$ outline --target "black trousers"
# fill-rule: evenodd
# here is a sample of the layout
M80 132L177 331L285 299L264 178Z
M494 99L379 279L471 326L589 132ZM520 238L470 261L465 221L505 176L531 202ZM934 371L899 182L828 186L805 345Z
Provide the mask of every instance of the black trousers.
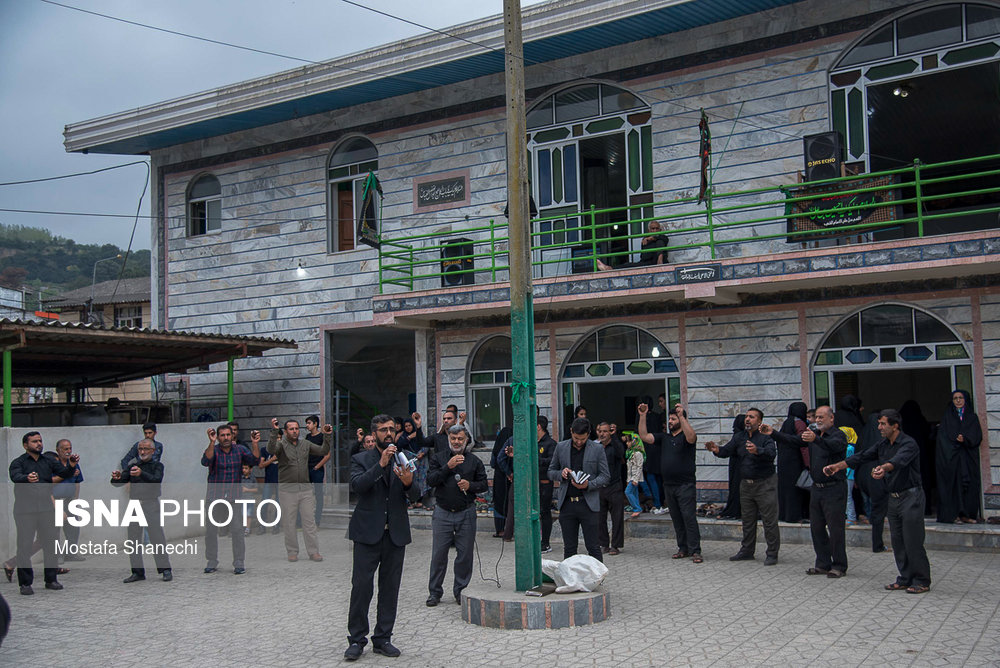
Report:
M585 544L588 554L598 560L603 561L599 538L599 513L592 510L581 496L578 501L571 501L568 497L564 502L560 510L559 520L564 542L564 559L574 555L578 552L579 531L582 527Z
M624 513L625 499L622 485L620 481L600 489L599 540L601 546L621 549L624 545ZM611 533L609 538L607 522L609 513L611 517Z
M677 540L679 552L693 555L701 553L700 532L696 516L696 483L685 483L677 485L664 484L665 501L670 513Z
M924 545L925 532L924 519L924 511L925 497L922 488L914 488L895 496L889 494L888 507L888 516L893 552L899 574L896 583L906 586L917 585L929 586L931 582L929 562Z
M504 532L509 484L505 474L498 469L494 473L492 490L495 528L495 533L500 534Z
M815 483L811 488L809 516L812 541L816 556L815 565L816 569L847 571L846 536L845 532L847 499L847 481L838 481L831 483L819 483L830 486L818 487Z
M348 620L349 642L365 646L369 629L368 612L374 592L374 577L378 570L378 593L376 626L371 638L373 645L378 646L390 640L396 616L399 589L403 567L405 546L395 546L386 530L378 543L370 545L354 541L352 581Z
M540 492L540 513L541 535L541 546L549 546L553 522L552 513L553 483L549 481L545 483L540 482L539 488Z
M57 581L58 560L55 550L55 542L58 537L58 531L52 509L45 512L38 512L18 514L13 515L17 532L17 544L16 561L19 586L32 585L34 576L31 560L36 533L43 549L44 569L44 581L48 583Z
M163 527L159 522L159 504L158 500L141 501L140 505L147 520L152 519L147 529L151 546L163 546L166 541ZM127 536L133 550L130 556L131 573L144 577L145 571L143 564L143 556L141 551L135 550L135 546L142 544L144 528L135 524L130 524L127 529ZM168 554L154 553L153 557L159 574L171 569Z
M869 496L871 500L871 513L869 519L872 529L872 546L873 552L882 552L885 550L884 537L884 527L889 505L889 497L884 485L883 481L873 481L875 484L869 486Z

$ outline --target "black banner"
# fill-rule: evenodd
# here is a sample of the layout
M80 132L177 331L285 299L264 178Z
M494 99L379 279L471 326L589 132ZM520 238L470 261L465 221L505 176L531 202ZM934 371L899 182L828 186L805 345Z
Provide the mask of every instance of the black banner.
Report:
M362 199L357 226L357 241L368 245L374 248L380 248L380 241L378 225L378 208L383 190L374 172L370 171L364 185ZM375 195L376 191L380 197L377 201Z

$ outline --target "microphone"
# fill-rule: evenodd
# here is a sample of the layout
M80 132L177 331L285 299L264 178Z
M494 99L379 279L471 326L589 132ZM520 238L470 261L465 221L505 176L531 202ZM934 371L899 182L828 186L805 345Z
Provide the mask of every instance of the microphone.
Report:
M456 484L462 480L462 476L458 473L455 473L454 476L456 483Z

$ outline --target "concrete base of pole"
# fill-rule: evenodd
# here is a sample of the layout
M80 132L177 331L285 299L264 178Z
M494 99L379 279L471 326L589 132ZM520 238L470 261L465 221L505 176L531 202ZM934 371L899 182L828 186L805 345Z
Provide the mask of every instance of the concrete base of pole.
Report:
M470 585L462 594L462 619L468 623L491 628L520 630L553 629L586 626L610 619L611 607L609 594L602 586L593 592L579 592L568 594L554 594L555 584L544 584L544 588L551 593L541 597L528 596L523 593L482 586Z

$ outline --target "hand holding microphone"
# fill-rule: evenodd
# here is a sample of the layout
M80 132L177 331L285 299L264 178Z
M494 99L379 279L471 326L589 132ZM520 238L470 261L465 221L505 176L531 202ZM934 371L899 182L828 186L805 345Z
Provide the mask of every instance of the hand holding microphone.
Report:
M457 485L462 492L468 493L470 482L462 478L461 474L455 473L454 475Z

